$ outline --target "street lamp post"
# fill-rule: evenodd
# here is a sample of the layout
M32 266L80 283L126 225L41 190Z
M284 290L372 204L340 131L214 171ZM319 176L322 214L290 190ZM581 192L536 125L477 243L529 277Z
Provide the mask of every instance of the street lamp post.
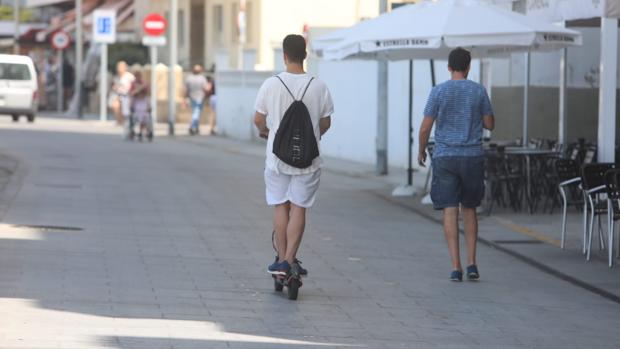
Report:
M19 54L20 52L19 38L20 36L20 7L19 0L14 0L14 19L15 23L14 40L14 54Z
M83 118L83 113L81 89L83 69L83 37L82 18L83 14L82 5L82 0L76 0L75 4L76 14L75 21L76 19L75 44L75 52L76 56L75 61L75 78L74 93L76 97L77 105L77 115L79 119Z
M170 55L169 80L168 87L169 91L168 106L168 131L169 135L174 135L175 131L174 129L176 109L176 79L175 68L177 64L178 58L178 0L170 0L170 28L169 32L170 38Z

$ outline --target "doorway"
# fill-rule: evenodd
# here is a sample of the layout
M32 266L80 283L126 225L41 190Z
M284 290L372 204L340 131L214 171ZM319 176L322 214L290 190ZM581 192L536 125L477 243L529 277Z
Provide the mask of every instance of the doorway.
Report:
M205 46L206 38L205 15L205 1L203 0L191 2L190 21L190 65L200 64L205 65Z

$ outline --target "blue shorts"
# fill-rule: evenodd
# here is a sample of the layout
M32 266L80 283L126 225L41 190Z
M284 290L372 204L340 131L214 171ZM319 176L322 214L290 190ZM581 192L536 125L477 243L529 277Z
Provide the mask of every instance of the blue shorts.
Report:
M470 157L460 156L440 157L432 159L433 179L432 177L431 198L435 209L439 210L450 207L458 207L461 205L468 208L475 208L481 205L485 190L484 181L484 168L485 160L483 156Z

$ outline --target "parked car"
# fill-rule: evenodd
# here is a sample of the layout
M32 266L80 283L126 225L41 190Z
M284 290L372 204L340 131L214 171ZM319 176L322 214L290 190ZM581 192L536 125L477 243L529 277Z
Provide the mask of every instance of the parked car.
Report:
M13 121L18 121L20 116L26 116L29 122L34 122L38 108L38 83L37 74L32 59L28 56L0 54L0 114L6 114L12 116Z

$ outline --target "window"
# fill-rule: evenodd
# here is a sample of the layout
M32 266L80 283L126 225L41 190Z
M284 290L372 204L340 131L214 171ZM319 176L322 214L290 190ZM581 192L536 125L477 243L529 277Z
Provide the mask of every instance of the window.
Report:
M219 33L223 32L224 28L223 27L223 6L221 5L216 5L214 8L214 18L215 28L218 33Z
M253 19L252 2L248 1L246 3L246 42L248 43L252 43L253 41Z
M224 29L223 12L223 5L215 5L213 8L213 30L214 40L216 44L222 44L222 38Z
M18 80L22 81L31 79L30 69L29 71L28 65L24 64L4 63L0 63L0 80Z
M232 29L230 33L231 33L231 42L234 43L238 43L239 41L239 26L238 19L239 11L239 7L237 3L233 3L231 7L231 17Z
M179 46L185 46L185 14L183 10L179 10L178 13L178 27L177 25L178 31L178 40Z
M177 34L177 40L179 46L184 46L185 44L185 35L184 37L185 29L185 22L184 13L183 9L178 11ZM164 16L167 23L170 23L170 11L165 11Z

